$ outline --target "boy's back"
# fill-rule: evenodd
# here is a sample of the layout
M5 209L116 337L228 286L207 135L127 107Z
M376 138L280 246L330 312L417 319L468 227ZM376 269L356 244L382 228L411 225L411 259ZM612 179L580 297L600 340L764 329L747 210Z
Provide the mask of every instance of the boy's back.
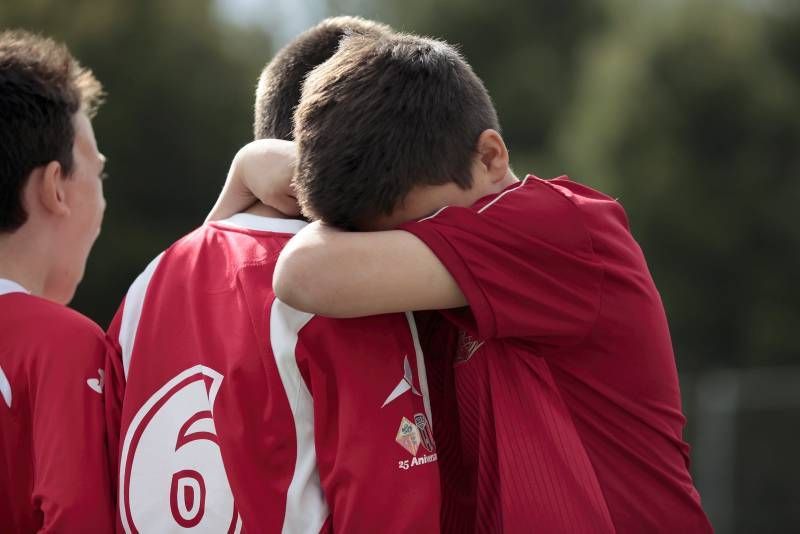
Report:
M625 213L617 201L565 178L546 181L531 177L468 208L448 207L429 219L402 226L423 240L451 272L469 301L470 308L444 313L462 329L463 337L455 366L465 458L469 468L477 470L478 529L520 533L534 523L546 530L570 523L573 531L664 532L709 530L688 470L688 447L682 440L683 425L677 376L664 310L640 249L630 234Z
M120 474L120 520L125 530L169 532L189 527L204 531L313 532L330 529L360 531L381 528L401 530L409 524L438 528L438 474L433 443L423 432L424 422L430 422L424 368L412 334L413 322L400 314L345 321L323 319L295 311L276 300L269 282L278 252L303 222L241 214L226 221L207 225L180 240L152 263L133 285L109 332L119 341L127 382L122 415ZM415 464L407 471L397 467L402 460ZM386 398L396 387L401 390L392 400Z

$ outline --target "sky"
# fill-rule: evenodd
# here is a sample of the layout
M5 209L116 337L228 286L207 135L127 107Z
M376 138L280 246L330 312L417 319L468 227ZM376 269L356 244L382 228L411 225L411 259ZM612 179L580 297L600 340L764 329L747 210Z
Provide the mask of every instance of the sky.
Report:
M293 37L322 19L327 15L327 0L216 0L216 9L223 18L235 24L245 26L256 26L266 29L273 37L277 46L281 46L287 42Z

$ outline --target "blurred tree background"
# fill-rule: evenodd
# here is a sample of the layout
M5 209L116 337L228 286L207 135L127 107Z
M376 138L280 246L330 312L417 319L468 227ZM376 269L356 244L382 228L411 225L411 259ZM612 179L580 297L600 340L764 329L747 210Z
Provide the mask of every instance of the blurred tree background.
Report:
M110 95L94 123L99 145L109 159L106 221L73 306L106 325L131 282L153 256L201 222L216 197L234 151L251 138L253 91L261 67L290 36L326 16L346 13L379 19L401 30L432 35L458 45L493 94L518 176L531 172L546 178L564 173L620 199L629 214L632 230L644 249L668 313L693 436L704 443L694 461L710 466L719 446L727 447L737 474L714 468L699 485L719 532L783 531L789 524L800 525L799 495L790 478L800 476L800 461L794 457L800 433L785 413L768 426L776 410L734 415L729 439L705 440L718 418L704 419L716 402L694 386L721 369L777 368L776 374L789 378L800 351L800 226L796 212L800 201L800 3L795 0L403 0L284 0L74 0L5 0L0 6L0 25L38 30L68 43L74 53L97 74ZM771 379L733 381L737 399L771 389ZM800 399L791 393L781 394L778 411L789 409L796 424ZM783 389L800 391L800 385L791 377ZM781 459L764 465L772 450ZM768 440L780 440L782 454ZM728 495L722 505L716 495Z

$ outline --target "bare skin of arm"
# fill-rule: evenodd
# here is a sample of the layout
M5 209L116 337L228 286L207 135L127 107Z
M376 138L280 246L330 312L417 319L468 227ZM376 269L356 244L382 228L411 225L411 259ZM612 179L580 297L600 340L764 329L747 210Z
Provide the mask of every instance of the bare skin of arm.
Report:
M453 277L430 249L420 239L405 231L344 232L315 221L298 233L281 253L273 278L273 287L279 299L300 310L332 317L352 317L406 311L455 308L467 305L466 298ZM300 213L291 184L297 150L292 142L262 139L244 147L235 158L224 189L209 219L225 217L248 207L257 199L287 215ZM469 206L485 195L497 193L517 181L509 166L507 150L499 134L493 130L486 130L480 136L472 169L473 187L469 190L461 190L453 184L430 187L419 187L405 198L404 204L414 206L413 210L395 214L376 224L376 228L394 228L401 222L423 217L446 205Z
M411 233L396 230L373 232L344 232L315 221L298 233L281 253L273 279L273 286L278 297L291 306L306 312L335 317L354 317L394 312L454 308L466 305L464 296L452 276L428 247Z
M297 234L284 249L276 266L273 284L277 297L298 310L333 317L354 317L394 312L452 308L466 305L466 301L452 276L424 243L408 232L394 230L375 232L344 232L315 221ZM275 140L258 140L243 147L234 158L225 185L207 220L220 220L247 209L260 202L284 214L297 216L300 212L290 184L296 158L294 143Z
M224 219L243 211L258 203L261 198L264 204L279 211L284 215L292 217L300 217L300 209L291 186L291 180L296 160L296 148L293 142L274 139L264 139L249 143L239 150L233 160L221 193L205 221L211 221Z

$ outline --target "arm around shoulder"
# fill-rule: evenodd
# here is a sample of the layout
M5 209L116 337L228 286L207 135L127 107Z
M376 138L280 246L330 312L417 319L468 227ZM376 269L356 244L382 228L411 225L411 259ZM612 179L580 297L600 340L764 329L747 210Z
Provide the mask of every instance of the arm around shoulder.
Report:
M275 270L273 285L277 297L291 306L306 312L333 317L354 317L387 313L428 309L443 309L464 306L467 302L454 279L432 251L418 238L406 231L362 232L344 232L314 222L295 236L282 252Z

